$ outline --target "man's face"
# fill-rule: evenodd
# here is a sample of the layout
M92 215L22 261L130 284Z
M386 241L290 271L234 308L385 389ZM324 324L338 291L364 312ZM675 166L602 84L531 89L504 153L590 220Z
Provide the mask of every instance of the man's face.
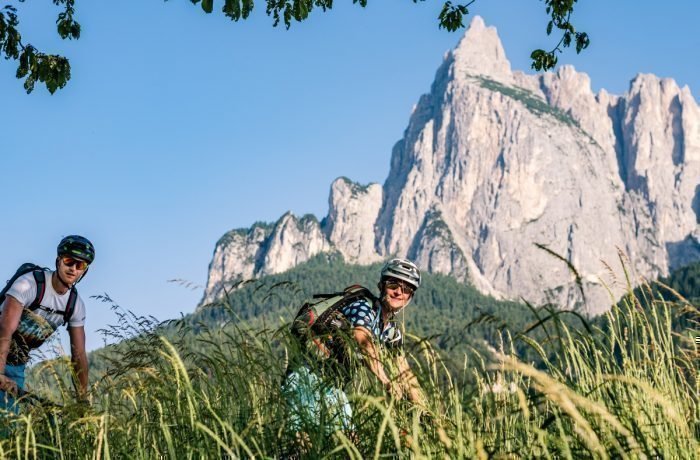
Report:
M383 297L385 305L391 312L397 312L406 306L412 297L414 291L413 287L403 281L393 278L389 278L383 282Z
M62 278L66 283L71 284L77 282L84 273L88 265L85 261L75 258L67 256L59 257L58 269Z

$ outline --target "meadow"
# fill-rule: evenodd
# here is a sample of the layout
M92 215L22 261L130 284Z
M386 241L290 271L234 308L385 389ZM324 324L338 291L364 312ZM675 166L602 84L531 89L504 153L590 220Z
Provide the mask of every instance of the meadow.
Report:
M89 405L74 403L65 359L49 360L33 368L31 396L24 399L21 415L9 415L0 422L5 437L0 443L2 458L106 459L215 458L452 458L700 458L699 317L698 306L664 284L653 283L631 290L607 314L592 321L572 320L550 308L533 309L526 323L514 327L493 321L493 315L482 312L468 323L490 327L487 342L482 334L455 347L440 347L440 336L412 335L408 325L406 351L426 397L425 408L387 397L374 378L361 370L348 389L354 413L352 433L328 430L323 426L308 427L308 440L300 446L281 389L282 380L297 348L282 321L256 321L254 315L244 318L226 298L217 308L216 321L178 320L164 324L114 307L120 319L108 333L123 341L99 352ZM291 298L294 285L277 283L276 292L289 292Z

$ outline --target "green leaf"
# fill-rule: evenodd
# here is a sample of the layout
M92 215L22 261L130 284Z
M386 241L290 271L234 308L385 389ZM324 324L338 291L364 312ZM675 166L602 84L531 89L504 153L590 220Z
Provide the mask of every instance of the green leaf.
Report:
M250 14L253 10L254 6L254 4L253 0L243 0L242 3L242 10L241 14L243 18L243 19L247 19Z
M541 49L537 49L531 53L531 57L532 61L531 67L535 70L540 71L540 70L545 71L555 67L558 59L554 53L555 52L547 52Z
M201 5L204 12L208 14L213 12L213 0L202 0L202 5Z
M241 16L241 6L239 0L225 0L225 3L222 9L225 15L234 21L238 21Z
M567 32L564 33L562 43L564 47L568 47L570 46L572 37L571 38L571 33L567 31Z
M468 8L464 5L452 5L451 1L447 1L444 5L438 17L439 21L439 28L444 28L451 32L464 27L463 21L463 17L469 13Z
M31 76L25 80L24 85L23 85L27 93L28 94L29 94L33 91L35 83L35 79Z
M590 43L590 40L586 32L583 33L577 33L576 36L576 52L579 53L584 49L588 47Z

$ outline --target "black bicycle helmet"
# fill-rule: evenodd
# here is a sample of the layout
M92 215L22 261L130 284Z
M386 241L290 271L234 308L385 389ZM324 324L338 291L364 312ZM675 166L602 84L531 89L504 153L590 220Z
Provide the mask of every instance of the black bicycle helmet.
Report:
M406 259L395 258L388 261L383 267L381 271L381 279L392 278L405 281L416 289L420 288L421 278L420 271L414 263Z
M78 235L70 235L61 240L57 248L57 253L59 257L68 256L82 260L90 264L94 261L95 255L95 250L93 244L87 239Z

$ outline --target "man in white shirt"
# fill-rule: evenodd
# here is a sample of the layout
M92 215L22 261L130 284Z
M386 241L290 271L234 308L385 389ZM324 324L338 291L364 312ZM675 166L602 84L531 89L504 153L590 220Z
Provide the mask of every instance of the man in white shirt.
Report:
M0 408L16 410L14 397L24 386L25 367L29 359L29 352L44 343L60 325L66 324L69 332L73 370L77 381L77 396L79 400L86 400L88 385L88 364L85 346L85 305L74 287L86 273L95 256L94 245L82 236L72 235L62 239L57 248L56 270L52 271L38 267L18 277L8 289L4 300L0 305Z

